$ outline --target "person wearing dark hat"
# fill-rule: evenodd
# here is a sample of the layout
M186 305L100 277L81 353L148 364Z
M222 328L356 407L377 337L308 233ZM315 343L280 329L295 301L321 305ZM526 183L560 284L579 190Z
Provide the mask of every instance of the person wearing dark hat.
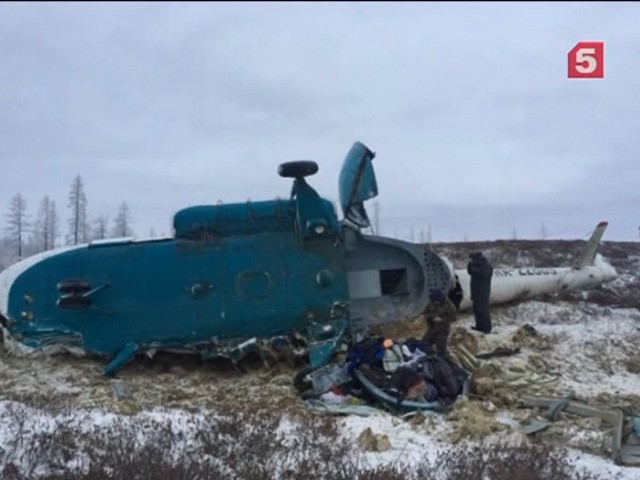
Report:
M470 260L467 266L467 270L471 278L470 283L471 297L476 325L472 328L483 333L487 334L492 331L492 325L489 306L489 302L491 290L491 280L493 272L493 268L485 256L480 252L474 252L469 255Z
M450 330L450 324L456 320L456 308L452 302L447 297L443 291L439 289L431 289L429 296L430 300L424 308L423 313L428 329L422 339L429 351L434 346L438 357L449 358L449 354L447 350L447 343Z

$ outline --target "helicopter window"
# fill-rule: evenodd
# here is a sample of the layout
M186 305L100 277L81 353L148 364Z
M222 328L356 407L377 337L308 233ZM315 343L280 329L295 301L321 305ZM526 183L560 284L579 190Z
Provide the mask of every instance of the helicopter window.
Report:
M406 269L392 269L388 270L380 270L380 275L381 295L390 295L407 294L409 293L407 283L407 274Z
M271 280L269 274L263 271L248 271L239 274L237 278L237 290L240 295L249 298L257 298L266 297L271 294Z

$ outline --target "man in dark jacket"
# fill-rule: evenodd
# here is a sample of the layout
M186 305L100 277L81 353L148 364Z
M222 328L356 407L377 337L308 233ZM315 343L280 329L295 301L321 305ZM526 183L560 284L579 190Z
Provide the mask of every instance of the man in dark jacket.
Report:
M432 346L435 346L437 356L445 358L449 358L449 354L447 350L447 343L450 330L450 324L456 320L456 309L452 302L448 299L443 291L439 289L432 289L429 296L430 300L425 307L423 312L428 328L426 333L422 339L430 351Z
M467 270L471 278L470 285L475 323L474 329L486 334L491 332L492 326L489 307L489 301L491 290L491 279L493 272L493 268L484 255L480 252L475 252L470 254L470 260L467 267Z

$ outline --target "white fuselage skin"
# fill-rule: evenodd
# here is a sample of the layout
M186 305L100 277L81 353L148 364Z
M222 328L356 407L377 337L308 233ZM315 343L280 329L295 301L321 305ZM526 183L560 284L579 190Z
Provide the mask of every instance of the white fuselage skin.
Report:
M512 269L494 269L491 281L491 289L490 304L498 304L568 290L579 288L590 288L615 278L617 274L616 270L597 255L594 264L579 268L541 268L527 267ZM458 277L464 296L460 306L460 310L469 309L472 305L470 290L470 277L466 270L459 269L454 271Z

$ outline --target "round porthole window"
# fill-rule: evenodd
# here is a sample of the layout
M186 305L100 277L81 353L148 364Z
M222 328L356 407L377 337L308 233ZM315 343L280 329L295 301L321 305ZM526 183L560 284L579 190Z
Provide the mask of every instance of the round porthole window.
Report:
M316 281L319 286L325 287L330 286L333 282L333 275L329 270L323 269L318 272L316 276Z

